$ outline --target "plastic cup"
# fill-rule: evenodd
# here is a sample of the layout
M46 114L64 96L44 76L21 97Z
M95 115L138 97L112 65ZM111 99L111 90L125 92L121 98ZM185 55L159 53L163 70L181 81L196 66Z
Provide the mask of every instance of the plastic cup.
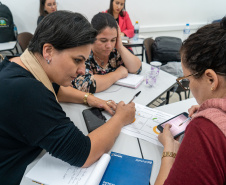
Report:
M154 61L150 62L151 67L151 71L155 71L157 75L158 76L160 69L160 68L162 64L161 62L157 61Z
M145 80L146 86L151 87L155 86L156 82L156 79L157 75L156 71L148 71L145 76Z

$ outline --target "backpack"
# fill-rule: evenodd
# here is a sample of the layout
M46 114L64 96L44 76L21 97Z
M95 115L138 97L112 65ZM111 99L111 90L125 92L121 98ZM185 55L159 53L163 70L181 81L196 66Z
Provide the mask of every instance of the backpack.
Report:
M14 32L14 24L12 14L8 7L0 2L0 43L12 41L15 41L16 39Z
M182 40L179 38L174 37L160 36L162 37L157 37L152 45L151 49L152 53L152 61L158 61L162 62L163 65L170 61L180 61L180 53L179 53L181 45L182 45Z

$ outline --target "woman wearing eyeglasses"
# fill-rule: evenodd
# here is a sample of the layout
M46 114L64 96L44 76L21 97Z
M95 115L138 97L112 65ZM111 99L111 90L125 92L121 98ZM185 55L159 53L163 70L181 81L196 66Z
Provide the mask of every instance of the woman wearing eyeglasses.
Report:
M181 48L181 58L184 77L178 79L178 82L183 79L187 79L190 81L189 86L191 91L199 105L189 109L190 116L192 116L192 120L186 128L185 135L181 144L174 139L170 131L170 125L167 125L159 136L159 140L164 146L162 162L158 176L155 185L165 184L182 185L226 185L226 16L221 22L207 25L201 28L195 33L185 40Z
M51 13L57 11L57 4L55 0L40 0L40 6L39 13L40 11L40 16L38 17L37 24L39 24L39 23L46 15Z

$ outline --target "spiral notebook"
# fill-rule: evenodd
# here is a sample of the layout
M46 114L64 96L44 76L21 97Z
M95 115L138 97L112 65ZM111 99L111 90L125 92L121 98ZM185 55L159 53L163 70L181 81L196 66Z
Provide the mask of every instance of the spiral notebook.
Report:
M114 84L119 85L131 88L135 88L139 87L139 86L144 80L144 76L133 74L127 74L129 75L125 78L119 80Z

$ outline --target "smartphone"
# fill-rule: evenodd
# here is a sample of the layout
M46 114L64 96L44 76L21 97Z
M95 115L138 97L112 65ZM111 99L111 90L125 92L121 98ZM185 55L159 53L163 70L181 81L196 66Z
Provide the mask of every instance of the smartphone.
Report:
M107 119L105 117L102 113L101 111L104 109L101 109L93 107L93 108L83 110L83 112L82 112L87 128L87 129L89 133L91 132L105 123Z
M190 121L191 120L186 120L188 121L184 122L188 117L188 113L184 112L180 114L162 123L157 126L158 130L161 132L163 132L164 127L166 124L170 124L173 126L170 129L171 132L174 137L175 138L176 138L182 134L183 134L186 128Z

